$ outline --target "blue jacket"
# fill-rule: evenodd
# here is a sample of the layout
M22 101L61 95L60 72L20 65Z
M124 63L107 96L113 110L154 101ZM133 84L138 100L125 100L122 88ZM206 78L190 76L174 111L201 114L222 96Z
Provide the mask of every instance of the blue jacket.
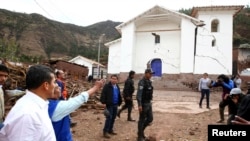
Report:
M231 89L235 88L234 87L234 82L231 80L230 79L228 83L224 82L218 83L219 82L214 82L212 83L212 87L217 87L221 86L222 88L223 93L222 94L222 99L223 99L225 95L230 93Z
M61 120L54 122L53 120L52 123L56 137L56 140L59 141L72 141L72 137L70 129L70 119L69 115L67 116L66 116ZM49 107L48 111L49 113L49 117L52 119L53 114L57 106L57 104L61 101L59 100L49 100Z

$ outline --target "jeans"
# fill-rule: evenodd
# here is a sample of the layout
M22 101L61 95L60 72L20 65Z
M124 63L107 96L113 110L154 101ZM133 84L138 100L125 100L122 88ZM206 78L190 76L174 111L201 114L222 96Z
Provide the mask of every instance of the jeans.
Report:
M115 122L116 114L117 116L118 106L116 105L110 105L112 106L108 105L110 106L106 106L106 108L109 112L109 114L110 115L106 116L105 124L103 130L103 132L111 132L113 131L113 127Z
M201 92L201 96L199 105L202 106L202 102L204 98L205 94L206 96L206 103L208 108L209 106L209 102L210 90L208 89L202 89Z
M150 103L144 103L142 106L142 111L139 116L138 127L138 138L143 138L144 136L144 132L145 128L153 121L153 119L152 104Z

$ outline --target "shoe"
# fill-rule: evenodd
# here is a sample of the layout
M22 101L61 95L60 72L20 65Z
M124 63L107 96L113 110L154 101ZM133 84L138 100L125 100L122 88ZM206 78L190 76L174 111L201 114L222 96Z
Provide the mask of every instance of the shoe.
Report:
M103 135L104 138L110 138L109 134L106 132L104 132Z
M120 116L121 110L118 110L117 115L118 118L120 118Z
M208 105L207 109L211 109Z
M199 108L202 108L201 104L200 106L199 104Z
M144 137L139 137L138 136L137 141L146 141Z
M117 135L117 133L113 131L109 132L110 135Z
M225 121L221 119L218 121L216 122L218 123L223 123Z

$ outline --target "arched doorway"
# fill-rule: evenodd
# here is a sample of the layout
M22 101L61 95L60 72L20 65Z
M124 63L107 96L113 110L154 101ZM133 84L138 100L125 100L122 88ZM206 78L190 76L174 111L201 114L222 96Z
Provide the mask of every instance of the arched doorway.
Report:
M161 59L157 58L152 60L151 61L151 66L152 70L156 73L154 74L152 75L155 76L161 77L162 75L162 63Z

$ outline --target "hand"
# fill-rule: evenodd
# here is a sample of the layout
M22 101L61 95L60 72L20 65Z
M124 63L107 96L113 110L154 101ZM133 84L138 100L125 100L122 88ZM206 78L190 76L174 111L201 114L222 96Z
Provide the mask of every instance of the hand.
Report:
M99 88L103 87L104 83L105 85L106 80L104 79L100 79L102 80L95 81L95 86L97 86Z
M238 116L235 116L235 119L231 121L233 124L238 125L250 125L250 121L248 121Z
M216 82L220 84L223 82L223 79L217 79Z
M226 100L229 95L230 94L225 94L224 98L222 99Z

